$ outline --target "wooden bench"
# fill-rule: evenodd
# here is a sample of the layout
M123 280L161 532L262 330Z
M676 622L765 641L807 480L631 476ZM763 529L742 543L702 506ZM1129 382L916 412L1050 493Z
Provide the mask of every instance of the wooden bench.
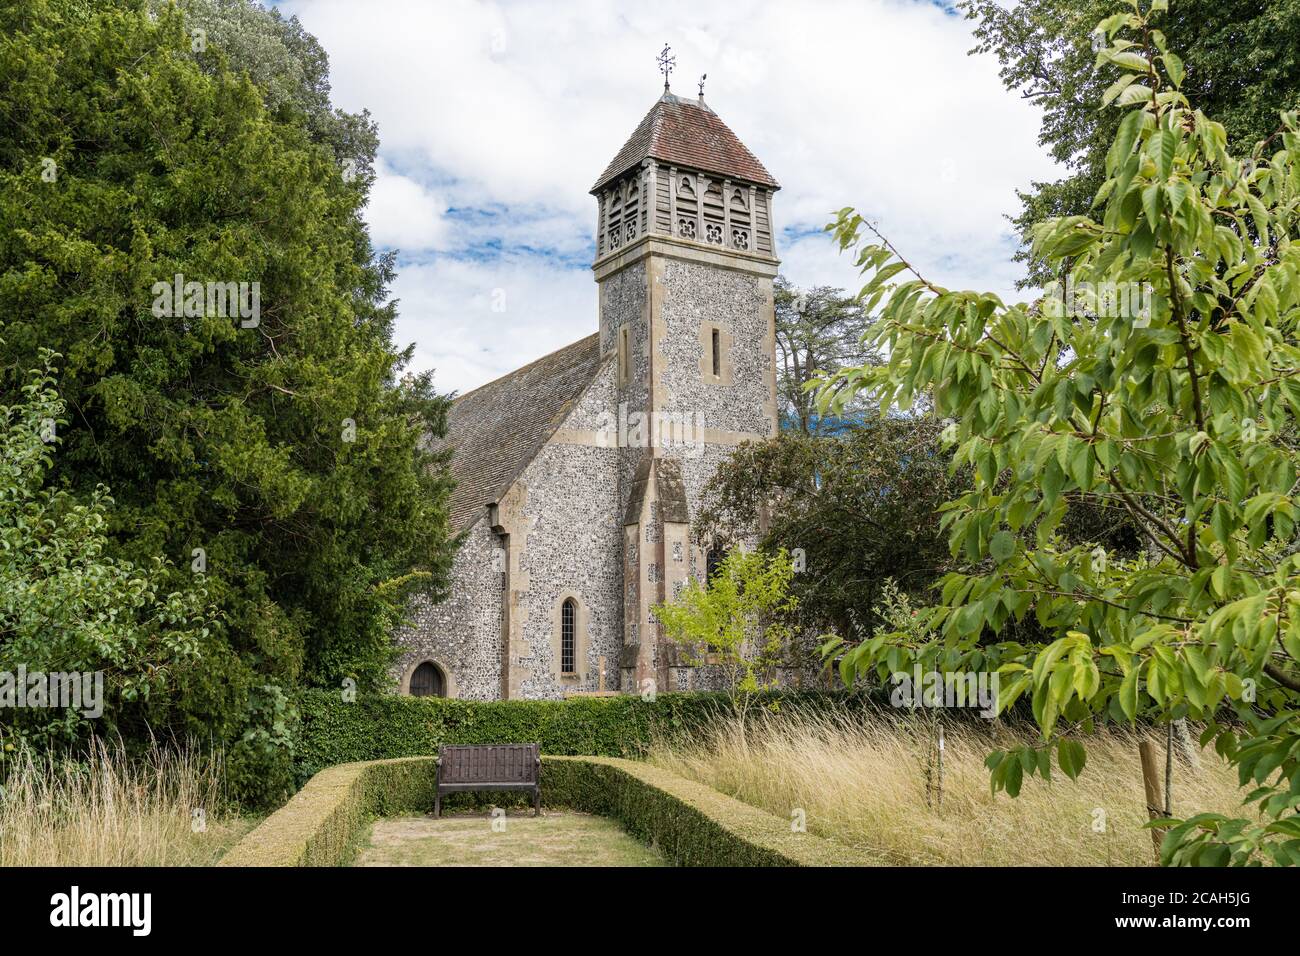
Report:
M449 793L487 791L530 791L533 796L534 816L541 814L539 743L478 746L449 745L441 747L437 761L436 791L434 812L435 818L440 816L443 795Z

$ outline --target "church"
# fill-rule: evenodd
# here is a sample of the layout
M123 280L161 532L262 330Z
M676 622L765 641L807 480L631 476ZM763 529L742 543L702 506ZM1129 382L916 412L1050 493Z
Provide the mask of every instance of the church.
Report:
M710 687L709 667L691 668L662 633L651 610L705 575L711 556L689 534L705 486L717 465L740 443L777 434L773 281L778 270L772 212L778 182L703 99L674 96L666 81L663 93L589 191L597 203L594 279L598 287L598 329L590 335L455 399L444 444L452 450L451 522L464 537L453 567L449 597L439 604L417 599L408 624L396 636L402 654L393 672L401 693L473 699L558 699L578 693L690 690Z

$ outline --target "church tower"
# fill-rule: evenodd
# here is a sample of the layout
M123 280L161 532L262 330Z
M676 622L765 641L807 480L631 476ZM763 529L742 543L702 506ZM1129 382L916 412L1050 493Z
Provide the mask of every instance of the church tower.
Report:
M620 508L622 519L623 644L619 662L621 687L630 692L706 689L709 668L694 672L662 635L650 608L674 597L689 579L706 576L707 549L692 542L689 532L704 486L716 467L742 441L768 438L777 432L773 282L777 269L771 199L780 185L703 100L675 96L666 89L592 187L597 203L595 278L599 287L599 354L615 358L618 403Z

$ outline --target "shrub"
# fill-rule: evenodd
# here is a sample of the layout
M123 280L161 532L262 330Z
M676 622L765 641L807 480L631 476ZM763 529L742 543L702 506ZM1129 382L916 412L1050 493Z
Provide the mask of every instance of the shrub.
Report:
M858 849L793 830L788 820L741 802L697 782L686 780L663 769L634 761L597 757L544 757L541 790L546 806L561 806L617 818L631 834L657 847L671 863L693 866L805 866L880 865L881 860Z
M724 693L663 693L648 701L633 695L576 698L560 701L500 701L488 702L368 694L349 704L335 691L313 690L302 693L298 700L301 722L295 743L295 772L299 785L324 768L347 762L434 754L442 744L540 743L543 754L639 757L656 741L695 731L739 710L816 711L829 707L867 706L873 698L858 692L772 692L743 697L734 702Z
M793 832L785 820L659 768L617 758L548 756L543 759L542 790L545 805L611 816L621 821L631 834L658 847L670 861L682 865L730 866L867 865L880 862L858 850L808 834ZM436 772L433 758L417 757L343 764L321 771L284 807L271 816L221 860L222 866L292 866L339 865L348 862L371 816L427 811L433 802Z
M61 745L85 740L95 719L102 717L101 730L111 737L176 696L174 674L193 667L201 640L207 635L201 578L192 589L167 591L167 567L158 559L139 566L110 556L108 528L115 512L108 489L100 486L80 501L50 475L64 442L59 429L67 425L67 404L56 389L55 354L42 349L39 367L31 370L15 404L0 395L0 671L10 676L0 687L0 745ZM98 687L98 697L74 696L77 706L15 707L13 673L24 668L31 674L42 672L72 680L77 691ZM47 688L51 701L59 697L58 685Z
M340 865L350 859L357 840L371 816L427 810L433 804L436 776L434 758L425 757L343 764L321 771L282 808L273 814L219 861L221 866L307 866Z

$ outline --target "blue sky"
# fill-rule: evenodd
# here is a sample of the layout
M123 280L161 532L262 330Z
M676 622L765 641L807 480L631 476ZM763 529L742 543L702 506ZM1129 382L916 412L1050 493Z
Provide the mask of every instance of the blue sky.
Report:
M594 331L597 292L590 273L596 202L586 191L663 90L654 57L667 41L677 58L673 90L694 95L699 75L707 72L706 100L783 184L774 202L783 272L797 284L855 287L856 274L820 232L833 210L851 204L867 215L934 281L954 287L985 288L1015 298L1014 242L1004 215L1016 211L1015 188L1060 175L1037 142L1038 115L1031 105L1001 88L993 58L968 56L971 26L946 4L927 0L734 0L730 2L478 2L474 0L293 0L276 4L319 38L330 56L334 104L350 111L368 107L380 126L380 163L367 215L377 246L398 249L399 341L416 343L416 367L433 368L439 389L463 392Z

